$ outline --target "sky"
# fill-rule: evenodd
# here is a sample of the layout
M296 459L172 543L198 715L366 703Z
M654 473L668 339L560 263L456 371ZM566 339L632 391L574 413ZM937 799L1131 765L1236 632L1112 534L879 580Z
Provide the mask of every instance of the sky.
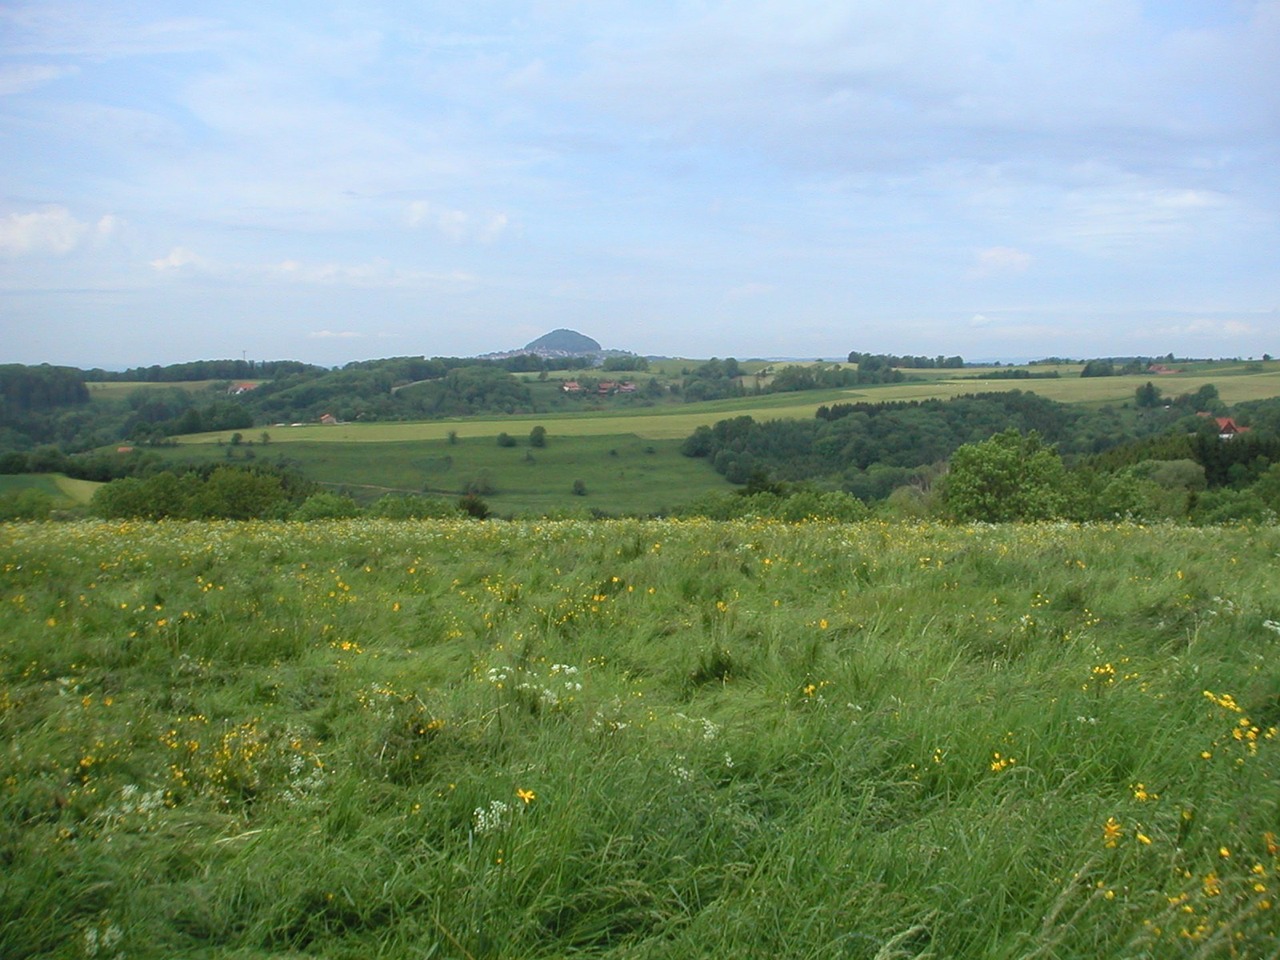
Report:
M733 0L557 0L448 2L0 0L0 361L117 368L215 358L297 359L329 366L385 356L467 356L519 347L556 327L576 329L610 348L683 357L842 357L852 350L990 359L1115 356L1252 357L1280 353L1280 0Z

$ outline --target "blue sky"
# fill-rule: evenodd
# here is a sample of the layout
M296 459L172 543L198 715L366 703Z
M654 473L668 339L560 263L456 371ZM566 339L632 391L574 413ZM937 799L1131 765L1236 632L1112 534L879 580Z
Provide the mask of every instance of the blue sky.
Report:
M1280 0L925 0L885 2L543 0L539 2L142 2L41 0L0 5L0 361L113 367L219 357L294 358L324 364L395 355L469 355L518 346L558 326L576 329L613 348L687 356L841 356L852 350L991 358L1121 355L1257 356L1280 348Z

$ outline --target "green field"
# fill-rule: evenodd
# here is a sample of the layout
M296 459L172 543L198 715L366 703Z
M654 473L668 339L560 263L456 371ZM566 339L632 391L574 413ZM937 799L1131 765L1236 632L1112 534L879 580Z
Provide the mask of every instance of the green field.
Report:
M172 388L179 388L193 393L204 392L216 384L225 384L224 380L149 382L145 381L93 381L87 383L91 400L123 400L138 389L151 390L160 390Z
M1067 960L1106 957L1266 958L1280 956L1280 576L1280 529L1117 526L940 526L679 522L358 522L327 523L81 523L0 525L0 956L174 958L789 958Z
M54 475L46 474L0 474L0 495L17 493L27 490L36 490L47 495L52 498L62 500L70 500L60 488Z
M0 475L0 495L15 493L30 489L40 491L51 498L55 506L68 506L89 504L93 494L101 484L90 481L73 479L60 474L18 474L16 475Z
M563 436L549 433L545 448L532 448L529 443L527 424L514 447L499 447L492 436L470 436L470 429L462 428L456 444L442 438L342 443L311 441L276 444L274 431L270 443L244 447L188 445L160 452L181 461L226 462L229 452L239 464L246 453L271 461L282 456L312 480L343 489L364 502L387 493L424 492L456 498L470 486L478 487L489 507L502 514L544 514L573 510L640 515L666 512L708 492L732 488L705 460L682 457L677 440L649 440L625 434ZM584 482L587 494L579 497L572 492L576 479Z
M453 430L461 437L493 437L503 431L522 437L537 423L559 436L603 436L632 434L646 440L683 439L700 426L733 416L748 415L761 419L812 417L818 406L841 402L879 402L943 399L976 392L1019 390L1036 393L1058 402L1099 404L1132 402L1136 388L1151 380L1168 396L1192 393L1206 384L1215 384L1223 400L1229 404L1280 396L1280 363L1272 362L1262 372L1250 372L1242 367L1153 377L1149 375L1035 380L969 379L946 377L907 383L867 386L854 389L775 394L693 404L681 404L611 411L531 414L516 417L414 422L390 422L268 427L273 442L308 442L373 443L443 439ZM226 431L178 438L187 444L227 442L231 434Z
M1166 396L1184 395L1212 382L1227 403L1280 396L1280 363L1197 365L1186 372L1154 378L1150 375L1032 380L969 379L1001 368L919 372L930 376L917 382L837 390L774 394L700 403L445 421L359 423L266 427L270 442L261 444L261 428L240 431L248 443L232 449L230 431L181 437L177 448L162 455L181 461L207 462L248 456L290 460L312 480L345 489L364 502L388 492L428 492L455 497L476 480L492 491L484 497L500 515L526 515L585 510L636 515L665 513L706 493L730 488L707 462L680 457L678 444L698 427L743 414L760 419L811 418L819 405L857 401L877 402L940 399L986 391L1025 390L1062 402L1094 405L1130 403L1138 386L1155 379ZM529 448L529 431L539 424L549 432L546 449ZM494 439L505 431L518 441L516 448L498 448ZM584 481L587 497L571 495L575 480Z

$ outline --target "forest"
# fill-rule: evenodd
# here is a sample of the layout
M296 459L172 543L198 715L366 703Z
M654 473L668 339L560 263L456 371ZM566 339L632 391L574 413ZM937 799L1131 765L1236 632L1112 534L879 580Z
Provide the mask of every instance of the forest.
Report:
M645 357L611 356L597 369L587 357L545 357L523 354L501 359L401 357L352 362L334 370L293 361L218 360L135 368L119 373L66 367L9 365L0 367L0 454L52 444L67 454L115 443L154 444L176 435L316 421L327 415L344 422L401 421L489 415L514 415L591 408L697 402L758 394L841 388L858 385L900 382L908 377L882 357L867 355L859 369L830 365L787 365L764 376L750 376L736 358L713 359L666 378L649 373ZM113 383L147 384L134 390L90 403L94 389ZM581 393L567 394L549 373L580 370ZM597 388L614 373L632 374L633 391L621 393Z
M892 500L899 512L991 521L1019 519L1189 519L1208 522L1230 519L1262 519L1280 512L1280 399L1237 404L1231 419L1245 429L1224 440L1216 414L1226 409L1211 385L1162 405L1091 408L1058 403L1021 391L982 393L952 399L897 403L855 403L821 406L812 420L786 419L760 421L742 415L696 429L681 446L685 456L707 458L717 472L745 487L744 496L792 494L815 488L842 491L866 502ZM980 503L957 492L967 483L982 491L1006 490L1001 504ZM1032 480L1037 465L1042 469L1038 487ZM1003 477L990 465L1003 460Z

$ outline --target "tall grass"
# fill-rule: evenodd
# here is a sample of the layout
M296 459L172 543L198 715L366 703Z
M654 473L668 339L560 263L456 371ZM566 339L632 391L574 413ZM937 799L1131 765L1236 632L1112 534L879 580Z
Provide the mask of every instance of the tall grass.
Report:
M0 534L0 957L868 957L1264 957L1280 955L1275 899L1280 882L1280 643L1279 530L1122 526L933 527L690 522L392 523L365 520L314 524L214 523L7 525Z

